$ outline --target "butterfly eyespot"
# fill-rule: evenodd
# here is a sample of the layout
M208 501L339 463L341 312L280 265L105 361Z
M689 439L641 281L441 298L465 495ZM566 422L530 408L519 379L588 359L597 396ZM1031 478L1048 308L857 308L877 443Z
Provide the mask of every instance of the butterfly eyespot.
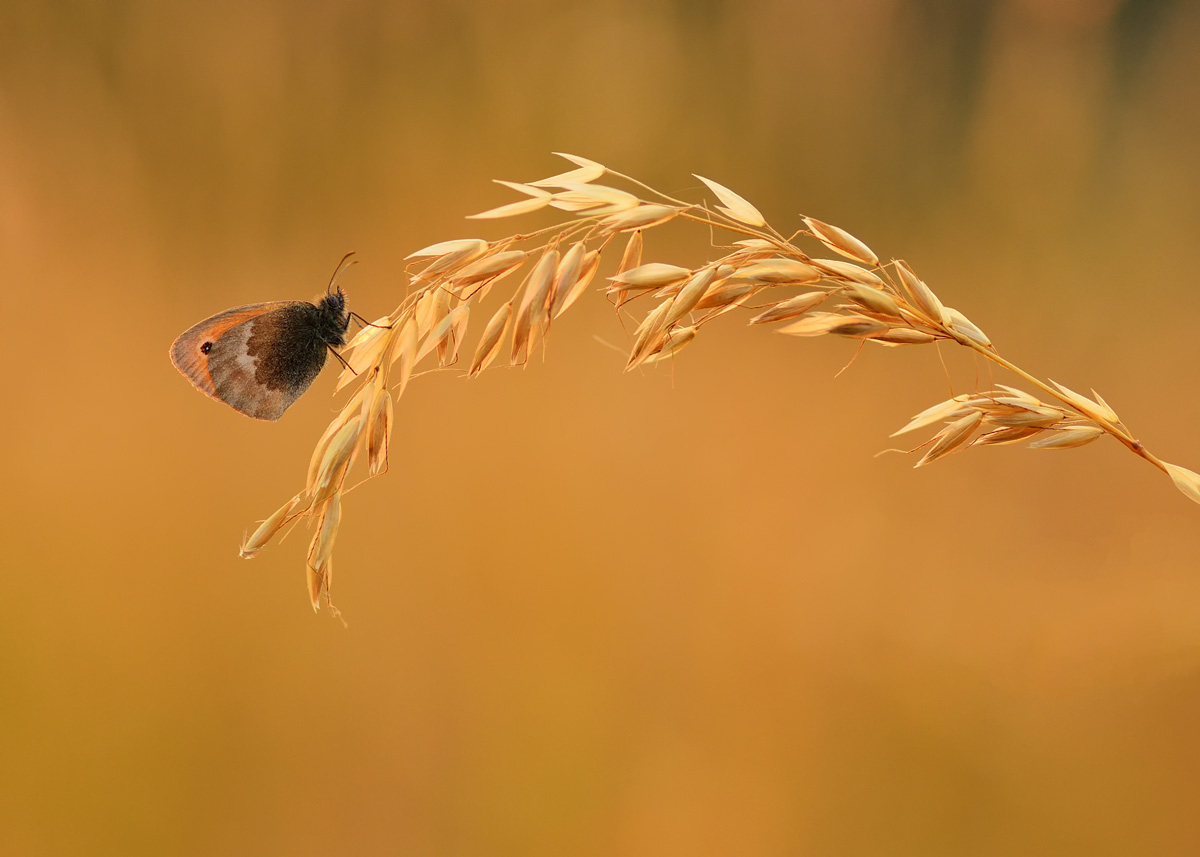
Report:
M204 342L200 347L200 351L204 354L208 354L211 350L213 343L211 342Z

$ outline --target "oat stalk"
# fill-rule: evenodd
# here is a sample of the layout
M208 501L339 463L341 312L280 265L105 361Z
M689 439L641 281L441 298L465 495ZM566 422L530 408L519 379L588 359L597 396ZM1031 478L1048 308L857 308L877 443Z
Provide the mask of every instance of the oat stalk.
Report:
M779 333L802 337L837 336L891 348L952 342L1007 370L1042 396L1008 385L956 396L923 410L894 435L935 427L935 434L909 452L920 453L917 468L970 447L1022 443L1033 449L1065 449L1086 445L1107 434L1168 475L1183 494L1200 503L1200 474L1159 460L1142 445L1097 392L1088 397L1055 382L1041 380L1002 357L987 335L961 312L949 306L902 260L883 262L864 242L837 226L805 216L803 229L788 237L774 229L748 200L713 180L697 176L718 201L714 207L676 199L583 157L562 155L575 166L564 173L529 183L499 182L525 198L473 216L473 220L493 220L555 209L563 215L552 225L498 239L467 238L440 242L412 253L407 294L396 309L350 341L338 387L358 386L316 445L304 489L271 516L242 545L242 556L251 557L287 525L303 517L316 525L306 561L309 592L314 609L331 604L332 553L352 466L361 461L368 479L386 472L395 401L422 367L448 371L471 353L463 374L473 378L498 362L524 366L538 353L555 320L573 306L597 279L602 254L620 239L619 263L599 288L621 314L646 305L632 333L626 371L674 357L696 340L703 327L756 301L750 325L775 325ZM676 218L703 225L710 234L731 234L734 239L717 259L695 267L643 259L647 232ZM471 350L462 349L471 316L491 291L502 289L506 297L475 326L483 329Z

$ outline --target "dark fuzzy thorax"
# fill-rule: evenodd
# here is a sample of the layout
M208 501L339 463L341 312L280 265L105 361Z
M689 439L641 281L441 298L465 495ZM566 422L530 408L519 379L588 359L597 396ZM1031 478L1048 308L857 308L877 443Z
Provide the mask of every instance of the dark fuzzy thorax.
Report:
M344 292L339 288L336 293L326 295L315 308L317 312L316 321L317 331L323 342L332 347L339 348L345 344L345 334L349 325L349 316L345 309L346 301Z

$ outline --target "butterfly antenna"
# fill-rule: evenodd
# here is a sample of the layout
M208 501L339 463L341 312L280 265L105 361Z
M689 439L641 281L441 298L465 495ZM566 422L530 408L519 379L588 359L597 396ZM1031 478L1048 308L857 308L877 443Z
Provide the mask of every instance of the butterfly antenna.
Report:
M353 265L357 263L357 259L350 259L355 255L355 251L350 251L342 258L335 269L327 288L327 294L333 294L333 289L337 281L343 272Z

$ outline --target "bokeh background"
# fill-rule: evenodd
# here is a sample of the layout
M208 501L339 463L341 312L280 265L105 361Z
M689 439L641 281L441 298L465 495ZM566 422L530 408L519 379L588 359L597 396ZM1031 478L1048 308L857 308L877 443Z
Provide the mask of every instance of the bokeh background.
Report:
M976 383L984 370L950 350L870 349L837 380L854 343L789 339L727 317L670 364L623 375L624 327L597 293L556 324L545 362L468 381L450 372L418 379L398 405L392 472L347 498L334 593L350 628L309 609L301 531L247 563L236 556L242 533L299 489L312 445L336 407L331 371L277 425L250 421L198 394L169 365L166 346L193 322L236 303L314 297L346 250L362 261L344 280L354 308L374 318L399 303L406 254L435 241L518 229L461 218L514 198L490 179L530 180L562 169L552 150L588 155L677 195L704 196L693 171L738 189L786 233L807 213L850 229L886 258L902 257L1027 370L1102 394L1160 457L1200 470L1200 298L1193 258L1200 221L1200 8L1189 2L1129 0L679 0L172 3L0 2L0 275L7 309L0 363L4 621L0 623L0 851L7 855L147 854L682 855L1190 855L1200 852L1200 513L1157 472L1110 440L1067 453L977 450L914 472L905 456L873 457L912 413ZM656 259L691 264L708 259L707 233L681 231L648 242Z

